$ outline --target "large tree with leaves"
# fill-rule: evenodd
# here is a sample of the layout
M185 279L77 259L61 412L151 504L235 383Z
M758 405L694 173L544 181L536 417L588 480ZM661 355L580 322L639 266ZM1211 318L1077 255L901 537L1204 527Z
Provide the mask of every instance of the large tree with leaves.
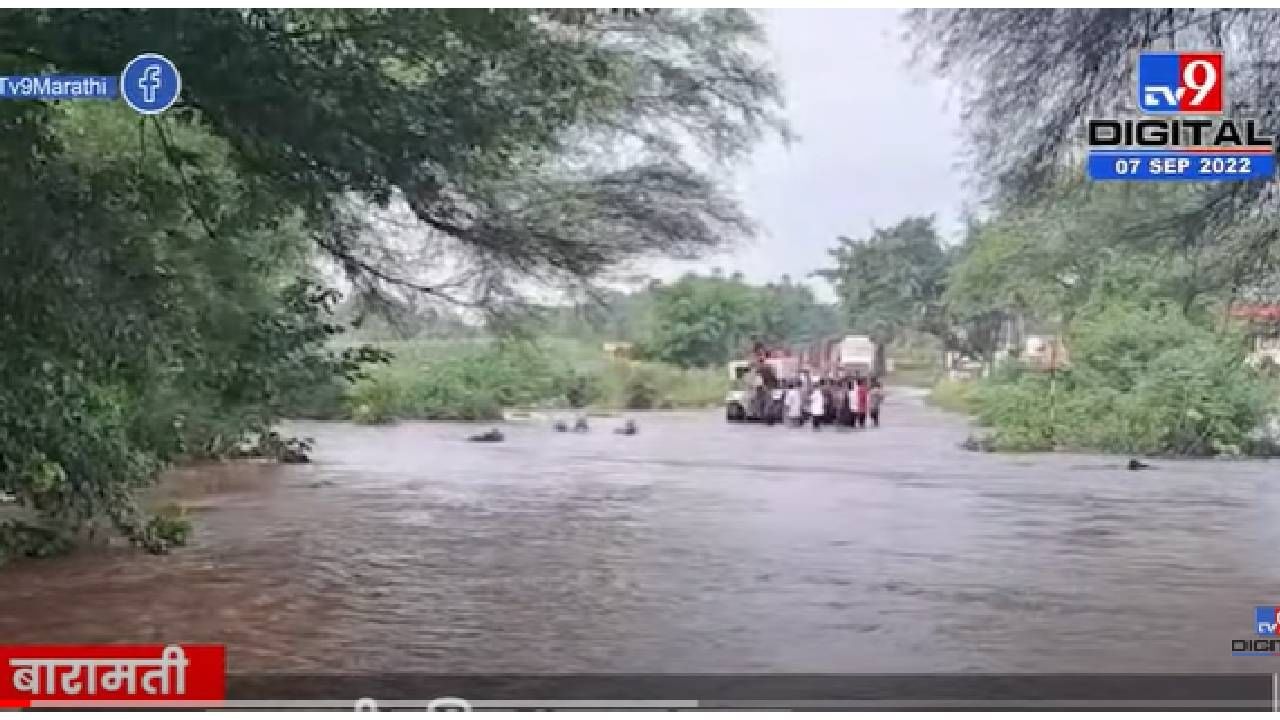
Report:
M517 298L533 283L584 283L621 261L656 254L687 257L732 241L750 230L748 221L712 177L689 165L685 148L698 147L717 160L734 160L765 131L782 128L775 77L755 53L762 31L749 13L729 10L633 13L516 10L8 11L0 31L0 53L24 60L26 69L113 73L141 49L164 53L178 65L185 79L180 106L158 123L193 122L226 139L241 170L269 184L271 193L300 207L316 242L366 290L408 289L489 308Z
M784 276L780 281L757 285L749 284L738 273L728 278L722 275L700 276L690 274L669 285L659 283L629 297L633 306L646 311L639 339L646 356L684 366L706 366L743 358L758 344L770 347L783 347L832 336L841 329L841 321L836 306L818 302L811 289Z
M81 525L105 516L134 541L157 551L179 536L177 526L143 512L134 497L167 459L233 446L246 430L267 428L289 389L355 370L377 353L330 354L323 341L337 329L324 312L335 300L311 265L318 252L338 265L366 296L418 293L487 309L502 308L539 285L585 284L624 260L654 254L686 256L730 242L751 227L735 204L684 158L690 146L727 163L770 128L781 130L774 76L751 50L761 33L750 15L733 11L697 12L228 10L0 11L0 56L9 71L114 74L139 51L163 52L184 74L179 105L159 118L139 118L120 106L10 101L0 108L0 222L7 231L0 258L0 490L15 496L24 514L0 525L0 553L43 553L63 545Z
M687 367L700 367L724 363L731 359L743 356L762 329L761 317L762 299L757 289L737 280L720 277L703 277L688 274L677 282L654 288L649 330L642 342L642 351L647 357Z
M784 275L779 281L767 283L759 290L761 315L759 337L765 344L801 344L834 336L844 328L844 321L836 304L818 302L812 289L806 284L794 282L789 276Z
M839 237L837 247L828 250L835 266L816 273L834 285L850 330L870 335L879 345L878 369L883 371L883 349L906 328L929 330L942 294L948 265L948 255L936 231L934 217L908 217L887 228L874 228L868 236L860 238Z

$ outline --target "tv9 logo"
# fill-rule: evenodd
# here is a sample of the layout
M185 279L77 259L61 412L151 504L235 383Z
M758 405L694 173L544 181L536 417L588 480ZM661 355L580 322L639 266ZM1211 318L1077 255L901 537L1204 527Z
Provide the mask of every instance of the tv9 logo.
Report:
M1224 83L1225 79L1223 53L1219 51L1198 52L1141 52L1138 57L1137 72L1138 107L1143 113L1174 115L1181 114L1196 115L1224 113Z
M1275 636L1280 635L1280 607L1270 606L1255 606L1255 633L1260 636Z

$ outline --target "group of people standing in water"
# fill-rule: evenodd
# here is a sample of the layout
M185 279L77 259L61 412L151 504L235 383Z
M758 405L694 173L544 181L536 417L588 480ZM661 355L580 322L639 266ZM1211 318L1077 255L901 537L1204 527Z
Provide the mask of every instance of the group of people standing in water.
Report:
M793 427L801 427L810 422L813 429L818 431L824 425L839 427L866 428L869 420L872 427L879 427L881 406L884 398L884 390L878 378L854 377L841 379L824 378L807 388L800 380L785 383L784 405L786 422Z

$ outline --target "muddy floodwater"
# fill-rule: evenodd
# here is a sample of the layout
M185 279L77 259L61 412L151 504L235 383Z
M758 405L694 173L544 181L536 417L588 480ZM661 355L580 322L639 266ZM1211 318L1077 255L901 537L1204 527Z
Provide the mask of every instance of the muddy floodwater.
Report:
M965 421L933 409L906 391L891 391L883 429L853 433L728 425L719 412L639 414L637 437L612 434L620 419L597 419L590 434L555 434L544 419L507 423L504 444L471 444L461 438L486 427L425 423L372 427L333 423L296 423L287 431L316 438L313 465L219 464L184 469L169 476L163 489L189 508L197 528L193 545L163 558L116 547L95 547L61 559L17 563L0 570L0 638L4 642L216 642L228 644L230 669L503 672L1105 672L1280 671L1280 658L1230 657L1230 639L1252 637L1254 605L1280 605L1280 463L1158 460L1150 471L1127 472L1123 458L1070 455L995 456L960 451Z

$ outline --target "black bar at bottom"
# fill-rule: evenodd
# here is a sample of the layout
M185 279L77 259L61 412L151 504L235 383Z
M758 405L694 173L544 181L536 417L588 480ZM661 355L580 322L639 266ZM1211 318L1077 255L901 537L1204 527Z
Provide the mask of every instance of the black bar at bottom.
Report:
M785 708L823 710L854 709L943 709L1214 710L1274 710L1272 674L1083 675L1079 674L855 675L763 674L739 675L443 675L388 673L359 675L231 674L226 681L228 700L354 700L358 698L401 701L455 697L470 701L525 700L582 705L583 701L635 701L696 700L701 708Z

